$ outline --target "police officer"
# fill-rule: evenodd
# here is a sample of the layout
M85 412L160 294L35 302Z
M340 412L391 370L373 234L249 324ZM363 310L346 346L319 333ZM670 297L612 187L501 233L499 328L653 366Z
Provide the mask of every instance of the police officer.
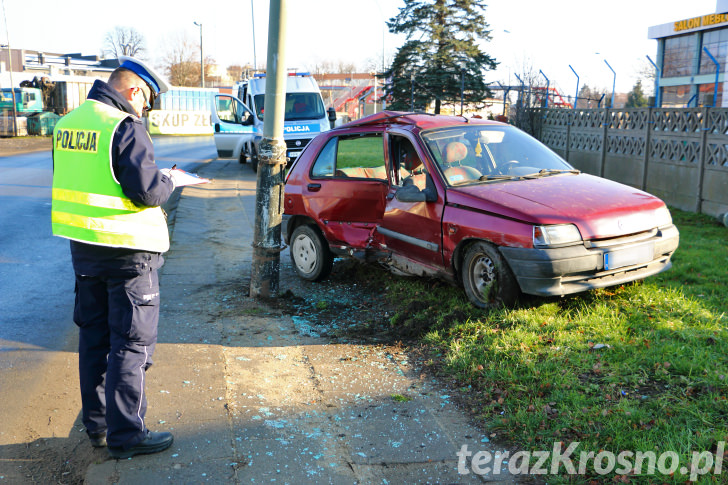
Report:
M158 269L164 264L162 254L170 248L165 216L160 206L167 201L175 187L174 180L161 172L155 162L152 142L141 120L143 112L151 110L156 96L168 90L169 86L154 70L140 60L122 56L107 82L96 80L83 104L60 120L54 130L53 150L52 227L54 235L69 239L76 281L74 321L80 329L79 344L79 367L83 422L93 446L107 448L113 458L127 458L137 454L154 453L167 449L174 441L171 432L149 432L144 420L146 411L145 372L151 365L156 342L159 311Z

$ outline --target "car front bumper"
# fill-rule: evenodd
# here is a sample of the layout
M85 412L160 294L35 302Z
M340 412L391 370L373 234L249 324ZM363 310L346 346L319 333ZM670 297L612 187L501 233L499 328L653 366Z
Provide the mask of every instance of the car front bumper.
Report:
M639 280L666 270L671 267L670 257L677 248L679 241L679 232L673 224L659 229L647 237L624 238L611 244L592 245L588 244L550 249L500 247L501 252L507 261L523 292L540 296L559 296Z

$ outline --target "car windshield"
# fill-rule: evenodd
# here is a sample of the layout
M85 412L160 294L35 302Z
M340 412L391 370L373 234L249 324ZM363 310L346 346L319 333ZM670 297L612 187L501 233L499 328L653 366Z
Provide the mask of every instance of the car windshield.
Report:
M318 93L286 93L285 112L284 118L286 121L320 119L326 115L321 97ZM254 98L256 107L257 115L260 120L264 120L264 95L256 95Z
M421 135L449 185L465 185L529 179L567 173L579 173L565 161L540 142L515 127L500 125L473 124L449 128L426 131Z

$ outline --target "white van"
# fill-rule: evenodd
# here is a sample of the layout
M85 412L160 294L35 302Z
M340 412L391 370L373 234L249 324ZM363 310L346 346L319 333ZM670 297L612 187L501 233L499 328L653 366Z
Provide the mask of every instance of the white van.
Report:
M249 159L254 171L257 171L259 145L263 135L264 104L266 80L265 74L256 74L253 78L236 84L236 96L221 94L216 96L215 109L212 114L215 142L219 158L236 158L243 164ZM321 132L329 130L335 118L333 110L326 111L318 85L313 77L307 73L292 73L287 76L284 127L284 137L287 147L287 157L292 161L297 157L309 141Z

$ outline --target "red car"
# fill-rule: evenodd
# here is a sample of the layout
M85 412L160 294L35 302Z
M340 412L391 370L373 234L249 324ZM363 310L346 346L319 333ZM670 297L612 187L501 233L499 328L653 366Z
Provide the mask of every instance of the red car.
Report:
M663 201L629 186L579 172L538 141L514 127L502 123L461 117L384 111L321 134L311 142L290 169L285 186L284 233L296 271L304 279L316 281L329 275L335 255L383 262L397 273L438 277L463 286L468 298L477 307L485 308L512 302L520 292L535 295L563 295L638 280L668 269L680 236Z

